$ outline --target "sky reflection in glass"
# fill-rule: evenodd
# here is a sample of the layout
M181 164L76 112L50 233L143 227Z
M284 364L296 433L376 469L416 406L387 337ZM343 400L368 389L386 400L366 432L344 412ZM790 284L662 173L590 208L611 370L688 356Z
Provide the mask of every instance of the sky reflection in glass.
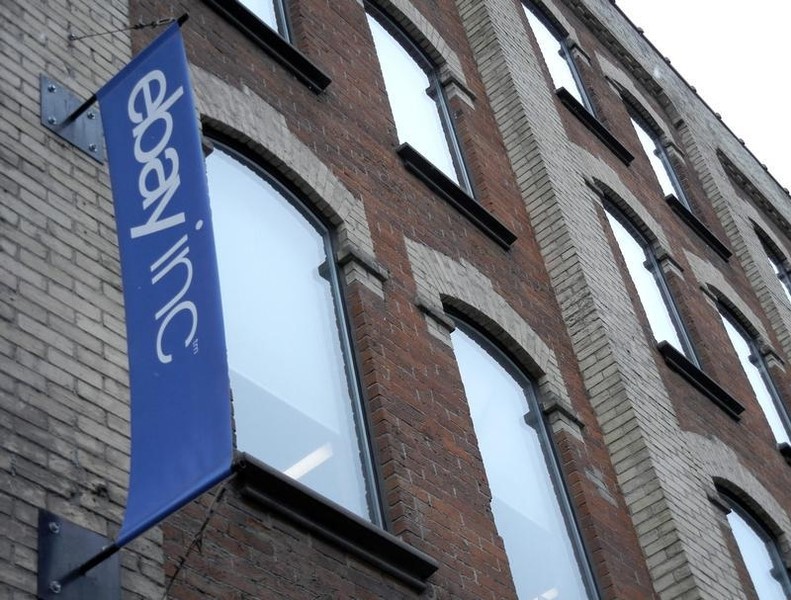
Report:
M279 30L275 8L275 0L239 0L241 4L247 8L262 21L278 32Z
M791 291L789 290L788 283L789 277L781 260L771 252L767 251L767 257L772 267L772 268L781 284L781 286L790 305L791 303Z
M573 95L578 102L587 108L587 104L572 71L573 67L569 63L566 57L566 49L548 27L528 7L523 5L524 11L531 29L536 38L543 58L550 73L555 89L563 88Z
M358 437L355 426L331 283L321 274L327 255L324 237L280 192L238 160L217 149L207 158L207 165L234 402L237 447L288 474L359 515L369 518Z
M538 431L525 422L525 415L534 409L528 403L522 386L498 361L458 327L452 334L452 340L492 496L492 508L498 532L503 539L519 599L532 600L545 594L566 600L580 600L587 597L583 581L549 470Z
M668 172L668 168L661 156L663 150L659 146L655 136L646 129L644 125L633 118L631 120L640 142L643 149L659 182L663 196L672 195L676 196L679 201L685 202L684 198L676 189Z
M654 275L646 266L647 259L646 252L634 237L627 230L620 221L609 212L605 211L607 218L617 242L630 276L635 286L641 303L648 319L651 330L656 341L667 341L676 349L689 358L688 352L682 344L665 300Z
M727 516L728 521L742 557L758 596L762 600L784 600L788 598L780 582L772 575L771 571L774 567L773 560L766 543L744 518L735 510L731 510Z
M755 360L763 360L759 357L754 357L751 345L740 331L721 313L722 322L757 399L766 417L774 436L778 443L791 443L788 432L784 426L782 419L774 402L773 395L766 380Z
M448 177L458 184L459 180L440 115L437 102L428 93L439 93L439 90L434 90L426 73L399 42L371 15L367 15L382 73L391 109L400 143L408 143Z

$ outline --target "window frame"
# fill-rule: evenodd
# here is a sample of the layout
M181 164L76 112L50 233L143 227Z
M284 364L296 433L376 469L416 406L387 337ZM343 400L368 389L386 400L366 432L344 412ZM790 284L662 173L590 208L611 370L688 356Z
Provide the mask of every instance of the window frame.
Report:
M650 139L654 146L651 152L659 161L669 182L674 196L687 210L691 212L689 201L675 168L662 141L662 135L657 132L657 128L643 115L643 111L637 107L630 101L625 99L627 111L635 129L638 128ZM664 193L659 175L654 167L654 163L648 154L649 150L643 143L638 131L636 129L635 133L654 173L660 188L663 193L663 198L667 198L670 193Z
M456 127L450 111L449 103L442 84L438 67L405 29L390 15L383 9L370 0L362 0L365 13L376 21L407 53L427 77L430 86L424 91L435 103L445 142L458 179L456 185L471 197L476 198L475 191ZM380 72L384 73L381 60L375 50ZM403 143L413 147L405 138ZM436 167L429 159L424 157L427 162ZM368 29L373 40L373 32Z
M291 42L265 22L238 0L200 0L236 28L275 61L285 69L312 92L317 95L323 92L331 82L331 78L308 57L298 50Z
M543 49L538 41L538 36L532 27L527 12L531 13L557 42L559 46L559 54L563 58L571 77L575 84L576 90L581 99L580 103L592 116L597 117L596 112L591 101L590 96L584 84L578 68L572 54L572 47L569 43L569 33L559 25L544 6L532 0L522 0L521 4L525 13L525 18L539 49L540 53L554 86L554 78ZM577 100L572 90L566 90ZM555 92L561 88L555 88Z
M520 3L527 36L532 34L538 50L538 55L543 62L552 84L553 92L559 102L623 163L628 166L634 157L624 145L599 121L591 95L585 85L573 54L573 48L578 47L566 31L544 4L538 0L522 0ZM555 75L557 62L553 60L548 60L541 40L545 38L545 34L554 39L557 45L557 52L563 60L564 69L573 83L556 87ZM542 29L540 35L536 33L537 27ZM538 23L533 27L533 19Z
M627 215L614 202L605 198L602 203L604 211L617 221L626 231L643 251L645 258L643 266L651 274L668 313L672 325L682 347L677 349L688 360L696 367L700 369L700 361L691 338L682 318L679 310L652 245L646 237ZM650 317L638 293L638 300L648 322L655 345L667 340L660 340L656 339ZM608 225L624 263L628 263L608 219ZM632 284L636 288L636 284L627 269L627 273Z
M262 23L280 35L286 41L290 44L293 44L293 35L288 8L286 5L286 0L265 0L271 1L276 22L274 26L266 21L252 8L248 4L245 0L231 0L239 4Z
M340 267L335 259L338 242L336 229L318 210L302 199L303 193L279 174L277 168L240 147L240 143L217 131L212 131L205 135L211 144L212 152L219 150L249 169L269 185L304 218L322 239L326 259L319 269L319 275L329 283L338 334L338 341L343 361L342 369L345 375L351 408L352 426L357 437L360 457L361 474L364 480L369 521L376 528L386 530L385 508L382 495L382 481L376 460L368 413L365 406L357 354L352 336L348 309ZM335 501L308 487L312 494L335 506ZM238 450L234 438L234 450L237 455L245 454ZM274 468L270 467L290 480L287 475ZM260 462L266 462L261 458L249 455ZM300 482L293 481L300 486L307 487Z
M791 417L784 405L774 382L768 370L768 366L757 342L756 336L752 334L738 313L726 305L720 298L717 302L717 308L721 318L726 319L746 344L750 353L749 362L756 367L763 382L781 425L787 437L791 440ZM731 345L749 383L749 375L733 343L728 335ZM769 418L754 389L753 396L758 404L765 419L769 422ZM788 444L788 442L778 440L771 427L773 440L780 446ZM750 390L754 388L750 382Z
M524 419L525 424L536 432L542 454L558 505L573 554L586 592L590 600L597 600L602 597L589 552L581 533L580 521L575 507L571 501L571 494L561 467L561 460L539 396L538 384L513 357L492 338L472 323L459 310L446 306L446 313L451 319L455 327L477 344L518 384L523 393L528 411ZM451 342L451 350L456 361L455 350ZM485 474L487 469L481 458ZM462 384L467 404L466 393Z
M791 306L791 264L785 256L765 232L756 227L755 231L765 254L772 266L776 276L782 287L789 306Z
M726 490L718 488L719 495L723 499L727 517L731 511L740 517L745 523L765 545L771 561L770 573L780 586L785 594L791 598L791 574L784 564L782 553L779 546L778 541L769 528L764 525L744 504L737 499L735 495ZM753 577L745 560L742 548L728 521L730 533L736 544L742 562L754 588Z

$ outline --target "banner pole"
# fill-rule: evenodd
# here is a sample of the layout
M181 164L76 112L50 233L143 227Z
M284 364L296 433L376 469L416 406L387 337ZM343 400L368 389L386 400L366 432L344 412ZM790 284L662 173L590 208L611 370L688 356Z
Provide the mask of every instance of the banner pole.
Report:
M49 585L50 590L56 589L60 590L64 588L69 584L83 576L119 551L130 542L138 536L135 537L122 544L115 542L108 545L76 567L72 569L62 576L50 582ZM228 476L223 479L226 481L231 477L237 474L241 467L242 463L238 459L233 462L231 472ZM225 490L221 488L220 495Z
M75 567L57 579L52 580L49 585L50 590L56 589L61 590L71 583L83 576L119 551L129 543L138 537L137 535L120 545L117 541L106 546L94 555L86 560L81 564ZM235 461L232 465L231 473L223 479L226 481L240 470L240 462Z
M59 124L58 128L63 128L74 122L94 104L97 100L97 95L94 93L88 98L77 108L71 113ZM184 13L175 20L179 27L182 27L189 17L189 13ZM172 18L169 22L173 22Z
M77 567L67 573L58 580L52 582L60 587L64 587L73 581L83 576L89 571L101 563L120 550L121 546L117 545L116 543L112 543Z
M59 593L61 589L77 580L118 552L124 546L141 532L140 532L121 543L117 540L106 546L78 566L73 568L58 578L53 580L49 584L50 590ZM64 127L75 121L93 105L98 100L97 94L93 94L61 122L60 127ZM176 19L170 20L176 22L180 29L190 16L185 13ZM226 479L235 473L235 465L231 464L229 470L221 479ZM157 521L150 524L149 528L154 525L167 515L160 515ZM101 94L101 90L97 93Z

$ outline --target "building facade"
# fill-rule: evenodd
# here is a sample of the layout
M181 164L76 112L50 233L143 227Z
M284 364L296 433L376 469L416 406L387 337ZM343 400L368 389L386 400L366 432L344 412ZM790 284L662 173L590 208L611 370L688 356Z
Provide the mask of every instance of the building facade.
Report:
M100 148L78 149L49 130L41 106L51 84L87 98L154 38L157 28L132 26L190 14L182 29L204 142L226 328L237 454L234 475L121 550L120 592L124 598L495 599L791 598L791 372L791 203L784 189L614 4L605 0L170 0L10 2L2 2L0 269L0 598L35 598L38 568L38 513L42 508L112 539L125 508L129 467L129 387L122 291L111 190Z

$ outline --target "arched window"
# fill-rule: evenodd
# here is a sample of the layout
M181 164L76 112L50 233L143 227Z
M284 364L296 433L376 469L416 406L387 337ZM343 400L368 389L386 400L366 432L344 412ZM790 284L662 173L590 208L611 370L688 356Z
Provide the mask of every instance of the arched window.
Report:
M760 600L785 600L791 596L791 584L788 573L784 565L775 539L739 502L729 495L721 494L731 509L727 516L728 522L755 591Z
M523 9L529 25L538 43L541 53L556 89L562 88L569 92L574 98L590 112L593 113L592 107L583 86L569 47L565 40L566 36L562 35L554 24L531 2L523 3Z
M252 13L271 28L276 31L284 38L289 40L290 36L287 21L287 16L285 4L285 0L237 0L243 5Z
M667 153L660 140L659 136L643 117L639 116L636 111L630 108L629 111L632 124L643 149L658 180L663 196L672 195L688 209L690 208L688 200L683 190Z
M451 337L492 496L492 509L497 530L503 540L519 599L551 598L576 600L595 596L595 590L554 455L545 425L530 381L501 353L460 322Z
M366 2L367 17L384 81L399 140L410 145L466 192L472 193L470 181L462 159L461 152L448 109L446 100L435 69L423 52L383 13Z
M787 444L791 443L789 435L789 419L769 375L766 364L754 339L739 322L735 315L724 306L720 305L720 316L729 338L743 368L760 406L770 426L778 444Z
M378 522L362 411L328 231L291 194L261 171L228 149L219 147L206 159L227 341L238 449L257 458L362 517Z
M666 341L694 363L699 364L670 293L657 260L648 243L617 209L608 204L605 207L605 213L648 320L656 342Z
M756 233L758 236L767 258L781 285L789 304L791 304L791 272L788 261L781 252L765 233L756 228Z

